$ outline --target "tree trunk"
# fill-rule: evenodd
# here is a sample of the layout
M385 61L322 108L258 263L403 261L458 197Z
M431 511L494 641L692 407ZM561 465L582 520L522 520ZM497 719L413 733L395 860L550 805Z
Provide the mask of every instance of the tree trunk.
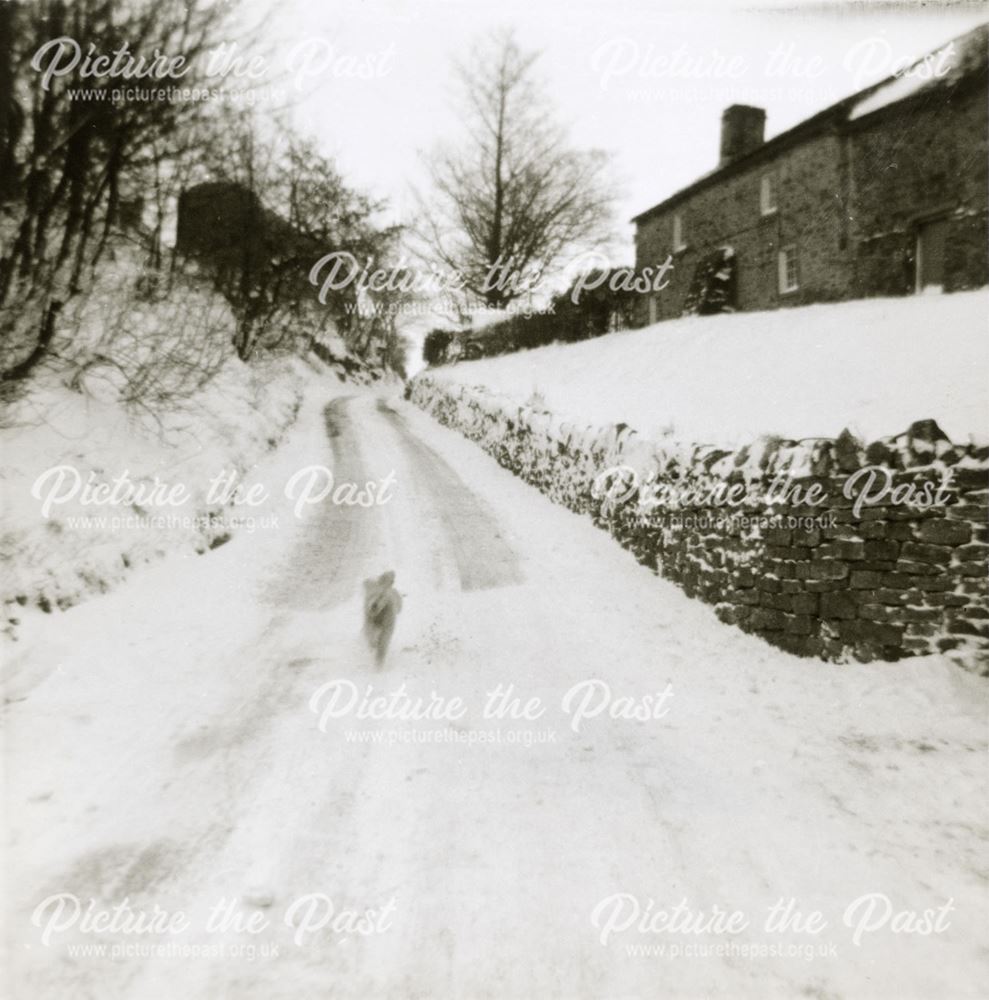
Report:
M55 322L63 304L57 300L51 300L45 312L39 337L31 353L25 358L6 371L0 374L0 381L7 383L23 380L46 355L49 348L55 332Z

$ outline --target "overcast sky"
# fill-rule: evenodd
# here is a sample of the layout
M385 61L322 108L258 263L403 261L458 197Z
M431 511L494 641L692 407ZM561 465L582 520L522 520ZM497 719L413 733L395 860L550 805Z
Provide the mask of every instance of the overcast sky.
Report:
M523 46L543 51L538 69L563 119L570 123L574 144L611 151L620 199L620 234L631 261L631 217L666 197L716 165L721 111L733 101L766 107L768 138L833 102L889 74L896 62L919 56L989 18L986 4L791 3L754 5L724 0L661 3L642 0L334 0L331 4L315 0L249 0L259 10L274 11L265 33L272 43L272 65L287 64L291 52L295 70L302 69L306 55L327 65L318 76L304 77L295 122L317 138L324 152L333 156L350 182L388 200L397 219L409 211L409 183L421 178L418 151L457 133L450 68L453 58L465 56L476 37L496 26L513 25ZM313 48L295 49L302 40Z

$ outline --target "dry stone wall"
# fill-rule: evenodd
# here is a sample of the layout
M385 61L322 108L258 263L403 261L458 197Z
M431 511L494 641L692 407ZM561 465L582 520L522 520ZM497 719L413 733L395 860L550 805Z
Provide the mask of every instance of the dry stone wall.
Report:
M409 398L439 421L478 443L500 463L559 503L589 516L644 563L679 585L687 594L713 604L720 619L793 653L835 661L895 660L905 656L950 651L968 667L989 673L989 538L989 447L952 443L931 419L918 421L903 433L865 444L846 431L836 439L764 439L733 450L666 440L648 441L623 424L598 429L578 427L480 388L449 384L427 373L413 381Z

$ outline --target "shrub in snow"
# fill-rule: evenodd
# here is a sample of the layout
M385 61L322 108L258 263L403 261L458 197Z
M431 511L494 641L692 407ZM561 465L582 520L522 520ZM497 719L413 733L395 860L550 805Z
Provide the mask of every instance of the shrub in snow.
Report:
M704 255L697 265L683 307L683 315L711 315L724 312L734 312L737 306L737 289L736 260L734 250L730 247L722 247Z
M211 480L225 470L241 475L279 442L297 415L305 380L314 374L302 360L286 355L263 355L250 365L238 360L232 344L236 321L226 301L206 285L179 275L170 287L147 281L148 272L122 253L99 274L89 294L76 296L62 311L50 354L5 402L0 433L5 465L0 482L5 508L3 554L7 567L1 592L5 606L31 604L46 610L66 607L114 585L131 568L174 551L204 552L229 538L230 524L217 521L225 506L206 497ZM148 491L156 481L185 484L190 490L186 503L166 511L143 509L140 504L95 508L82 504L82 492L42 515L40 499L31 492L40 476L56 466L71 469L65 481L110 482L120 475ZM172 513L182 522L151 524L146 515Z

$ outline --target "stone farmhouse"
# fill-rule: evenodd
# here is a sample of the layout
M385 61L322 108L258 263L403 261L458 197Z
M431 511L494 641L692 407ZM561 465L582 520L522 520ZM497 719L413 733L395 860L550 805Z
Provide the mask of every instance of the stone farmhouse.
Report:
M841 101L771 139L764 140L765 110L734 104L723 113L719 166L682 190L635 217L637 268L654 266L672 254L673 268L668 286L638 302L636 320L638 326L689 313L757 310L873 296L894 296L975 288L989 283L987 260L987 52L989 24L946 44L907 70Z

